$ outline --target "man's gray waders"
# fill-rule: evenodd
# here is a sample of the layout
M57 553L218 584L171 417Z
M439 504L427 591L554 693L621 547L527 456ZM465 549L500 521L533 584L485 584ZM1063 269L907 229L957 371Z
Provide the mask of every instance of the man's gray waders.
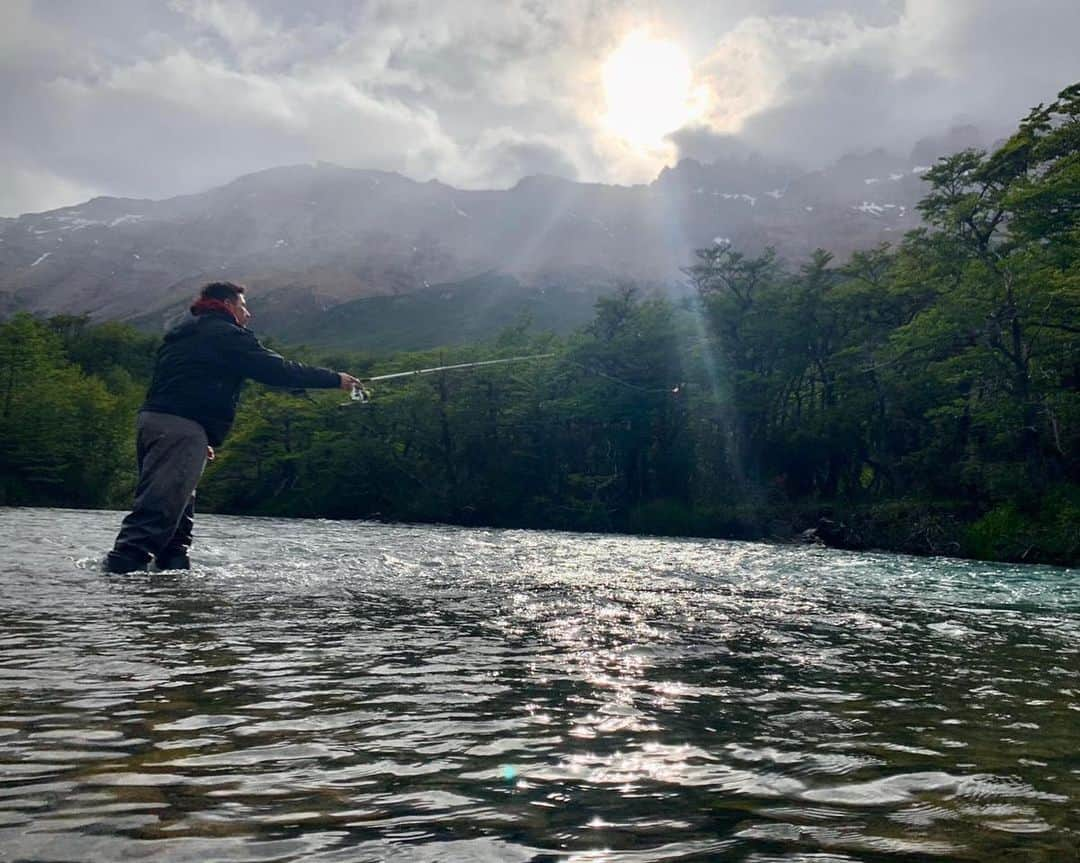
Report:
M137 421L137 458L139 475L133 511L124 519L114 547L106 559L106 570L119 573L141 570L153 556L161 569L188 568L187 552L192 542L195 489L206 464L208 442L206 432L199 423L173 414L141 411Z

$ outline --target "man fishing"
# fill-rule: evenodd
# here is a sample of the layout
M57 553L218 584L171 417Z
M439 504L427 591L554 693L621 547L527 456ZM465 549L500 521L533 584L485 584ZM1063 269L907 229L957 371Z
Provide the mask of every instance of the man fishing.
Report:
M124 573L145 570L152 557L159 569L190 569L188 553L192 540L195 490L206 464L231 429L242 384L248 378L272 386L298 388L337 388L362 391L361 381L349 374L289 361L262 345L246 325L250 319L244 287L230 282L213 282L203 287L187 319L167 333L158 352L151 385L137 418L137 455L139 476L132 513L126 516L104 566L109 573Z

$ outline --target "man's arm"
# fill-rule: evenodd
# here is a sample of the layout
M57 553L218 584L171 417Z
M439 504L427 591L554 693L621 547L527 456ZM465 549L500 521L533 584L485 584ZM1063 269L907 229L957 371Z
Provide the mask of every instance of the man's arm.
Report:
M228 358L244 376L270 386L302 388L336 388L349 389L360 382L351 375L287 360L280 355L262 345L252 333L237 329L228 335Z

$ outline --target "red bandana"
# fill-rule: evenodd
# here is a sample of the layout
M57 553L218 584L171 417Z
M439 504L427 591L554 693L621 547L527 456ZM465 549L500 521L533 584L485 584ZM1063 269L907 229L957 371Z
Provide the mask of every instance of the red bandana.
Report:
M208 299L204 298L196 301L190 308L191 313L196 316L212 312L222 312L226 314L239 326L239 323L232 309L223 301L215 299Z

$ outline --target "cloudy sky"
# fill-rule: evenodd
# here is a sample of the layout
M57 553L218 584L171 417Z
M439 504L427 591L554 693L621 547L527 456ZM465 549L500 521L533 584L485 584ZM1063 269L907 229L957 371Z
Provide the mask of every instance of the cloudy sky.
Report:
M992 136L1008 130L1030 107L1080 79L1080 2L1073 0L514 0L99 0L1 0L0 91L5 122L0 144L0 216L51 208L99 194L156 197L198 191L261 168L316 160L390 170L470 188L507 187L530 173L550 173L586 181L644 183L683 153L703 158L746 147L811 167L849 151L884 145L903 154L916 139L960 123L978 123Z

